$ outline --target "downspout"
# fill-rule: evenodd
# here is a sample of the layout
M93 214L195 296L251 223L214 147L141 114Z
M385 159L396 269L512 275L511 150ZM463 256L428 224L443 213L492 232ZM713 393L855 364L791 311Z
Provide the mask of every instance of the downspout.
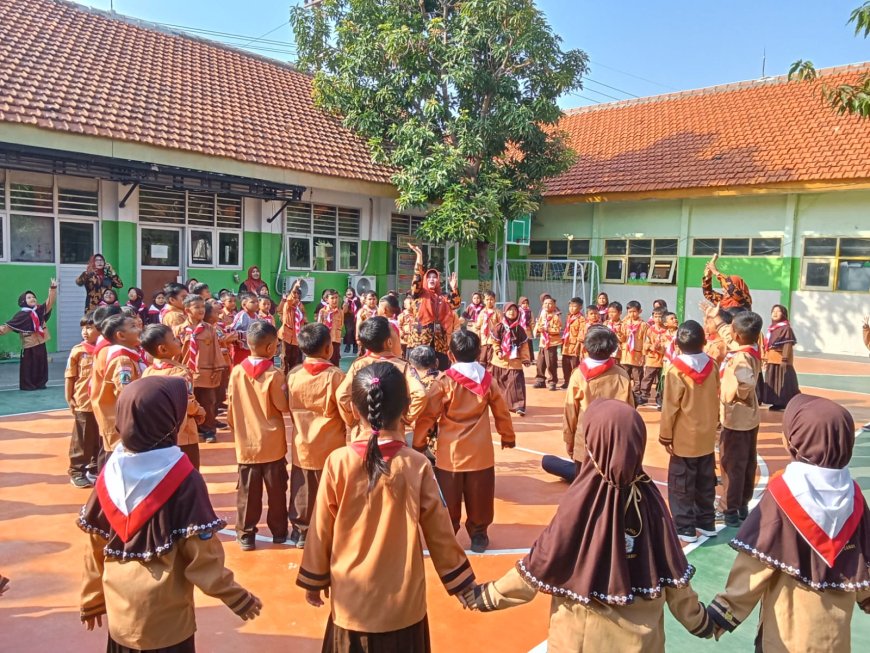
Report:
M368 232L368 243L364 265L359 273L360 276L365 274L369 263L370 255L372 248L372 244L371 240L374 220L373 197L369 197L370 209L370 216Z
M282 216L282 219L279 225L281 246L280 245L278 266L276 272L276 279L274 287L275 291L279 291L279 284L282 273L282 269L285 245L284 221ZM284 291L282 288L279 294L283 297Z

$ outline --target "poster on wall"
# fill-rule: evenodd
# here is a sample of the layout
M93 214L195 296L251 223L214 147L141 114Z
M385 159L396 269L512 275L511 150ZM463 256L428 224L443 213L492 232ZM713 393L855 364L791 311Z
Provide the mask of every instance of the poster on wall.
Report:
M152 244L150 248L150 254L152 259L161 259L166 260L169 256L169 245L164 245Z

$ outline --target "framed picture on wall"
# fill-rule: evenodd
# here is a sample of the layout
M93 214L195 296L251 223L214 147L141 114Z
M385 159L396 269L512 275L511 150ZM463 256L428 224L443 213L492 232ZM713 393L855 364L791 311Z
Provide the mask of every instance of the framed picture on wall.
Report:
M649 283L672 284L675 275L676 263L676 258L660 257L654 257L651 262L649 275L647 279Z

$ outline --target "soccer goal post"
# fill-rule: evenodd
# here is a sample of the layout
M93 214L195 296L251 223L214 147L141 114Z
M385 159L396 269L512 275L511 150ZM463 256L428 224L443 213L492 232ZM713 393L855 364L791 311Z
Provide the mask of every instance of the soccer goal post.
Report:
M520 296L529 297L534 311L539 305L539 295L546 293L554 297L560 307L565 308L572 297L580 297L584 302L584 306L588 306L590 301L594 301L599 285L599 272L597 264L593 261L582 259L505 259L497 269L497 289L499 302L517 301Z

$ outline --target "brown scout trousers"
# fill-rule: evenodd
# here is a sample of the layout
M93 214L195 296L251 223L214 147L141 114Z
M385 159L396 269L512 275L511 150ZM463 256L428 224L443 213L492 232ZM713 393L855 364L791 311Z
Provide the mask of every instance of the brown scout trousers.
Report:
M663 385L662 374L662 367L656 367L644 366L643 371L643 377L639 388L641 399L648 400L651 396L652 388L655 383L656 389L656 396L655 398L657 406L662 404L662 389Z
M315 501L323 470L309 470L291 464L290 479L290 497L288 509L289 520L293 527L302 533L307 531L314 511Z
M237 487L237 507L238 515L236 529L238 534L255 534L262 514L263 486L266 488L268 506L266 523L273 537L286 537L288 530L288 514L286 501L288 480L288 475L285 458L266 463L238 464L239 476Z
M216 431L216 416L218 387L194 387L193 393L198 403L202 406L205 411L205 417L200 427L200 431Z
M462 505L464 500L466 515L465 527L470 537L480 534L485 535L494 518L495 468L491 467L482 470L463 472L451 472L435 467L435 474L455 532L460 528Z
M579 357L570 355L562 355L561 364L563 375L563 383L566 387L574 370L579 364Z
M68 472L71 478L84 477L87 471L96 473L98 460L102 449L102 439L99 432L99 427L93 412L86 412L76 411L74 415L74 424L69 449L69 456L70 464Z
M552 347L541 348L538 352L536 367L536 382L543 383L545 379L545 373L549 373L549 383L552 387L558 384L558 348L554 346Z
M283 346L282 369L285 375L298 365L302 363L302 355L301 351L297 345L289 344L285 342Z
M746 507L751 499L753 494L757 464L756 460L758 427L750 430L742 431L734 430L723 427L720 434L719 446L720 462L723 490L722 512L726 514L736 514L739 508Z
M715 524L715 488L716 482L714 453L702 456L692 457L671 456L668 471L668 496L671 513L677 529L701 527L710 528Z

